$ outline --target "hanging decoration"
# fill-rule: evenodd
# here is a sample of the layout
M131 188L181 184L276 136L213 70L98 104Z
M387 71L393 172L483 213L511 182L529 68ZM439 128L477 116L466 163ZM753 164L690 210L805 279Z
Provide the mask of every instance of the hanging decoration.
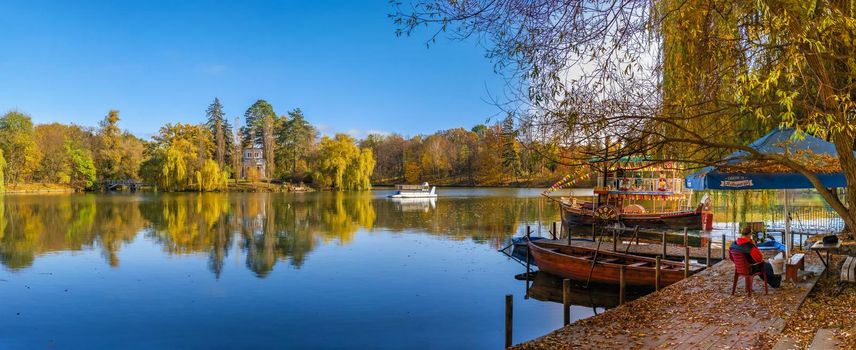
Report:
M579 182L588 179L591 175L590 171L583 174L578 177L575 177L570 174L567 175L547 189L543 194L548 194L553 192L557 190L572 186Z

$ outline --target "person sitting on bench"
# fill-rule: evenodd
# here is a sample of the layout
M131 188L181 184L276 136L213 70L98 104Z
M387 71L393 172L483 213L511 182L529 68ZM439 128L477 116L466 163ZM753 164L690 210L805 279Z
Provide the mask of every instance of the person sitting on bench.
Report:
M774 288L779 288L781 284L782 275L776 275L771 264L769 262L765 262L762 254L755 243L752 239L752 231L750 227L745 227L741 232L741 237L739 237L734 241L729 249L732 251L739 251L743 253L749 263L754 264L761 262L765 263L757 265L752 265L753 273L760 272L761 268L765 269L768 284Z

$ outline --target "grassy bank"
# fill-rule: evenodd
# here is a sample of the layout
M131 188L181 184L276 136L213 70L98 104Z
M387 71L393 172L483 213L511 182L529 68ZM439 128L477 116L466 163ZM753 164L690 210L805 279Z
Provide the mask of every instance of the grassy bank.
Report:
M238 181L240 182L229 181L225 189L218 192L311 192L315 190L309 186L287 183L271 183L259 181ZM100 191L100 188L84 190L75 188L64 184L52 183L21 183L19 184L7 184L5 188L5 193L9 194L22 193L61 193L84 192L95 192ZM152 191L157 188L146 186L139 189L141 191Z
M52 193L75 192L76 189L67 185L51 183L26 183L24 184L7 184L5 187L5 193Z
M227 185L226 192L311 192L315 190L308 186L289 183L271 183L259 181L237 181L239 182L230 181Z

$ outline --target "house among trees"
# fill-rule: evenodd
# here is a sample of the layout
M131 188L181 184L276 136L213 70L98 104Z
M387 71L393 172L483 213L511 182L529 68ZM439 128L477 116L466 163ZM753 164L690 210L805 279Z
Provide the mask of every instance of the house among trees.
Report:
M249 147L244 148L242 152L242 161L241 178L253 180L265 179L266 169L265 165L264 150L260 145L254 145Z

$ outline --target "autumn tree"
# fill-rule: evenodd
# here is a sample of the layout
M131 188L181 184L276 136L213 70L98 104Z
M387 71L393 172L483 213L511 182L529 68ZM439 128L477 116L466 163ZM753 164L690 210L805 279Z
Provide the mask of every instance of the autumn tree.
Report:
M34 139L34 130L31 118L27 115L16 111L12 111L5 114L0 120L0 145L6 157L6 176L9 183L17 183L30 180L37 169L41 158L41 154Z
M0 148L0 193L4 192L5 190L5 171L7 163L6 162L5 157L4 157L2 148Z
M403 180L404 176L404 152L407 141L401 136L396 134L385 136L377 134L371 134L359 143L361 147L372 149L376 162L376 166L373 175L373 182L380 184L391 184Z
M51 183L69 184L73 187L81 189L90 187L94 181L89 181L88 176L95 174L93 164L83 164L79 162L92 162L92 150L95 136L89 128L85 128L75 125L68 125L57 123L35 125L35 139L42 156L35 178L39 181ZM93 165L92 172L86 167Z
M517 178L520 174L521 166L520 153L519 146L516 139L517 137L517 132L514 127L514 121L513 117L510 113L503 121L501 125L501 129L503 141L502 148L502 162L505 169L505 173Z
M344 174L342 189L361 190L367 190L371 189L371 176L374 170L376 163L373 155L371 149L365 148L360 148L357 155L354 158L352 162L346 169Z
M118 110L111 110L100 123L96 136L94 155L96 168L100 180L138 179L138 175L143 156L144 146L142 141L130 133L122 131L118 125L120 119Z
M345 134L337 134L334 138L326 137L322 138L319 145L318 166L314 174L315 182L325 187L330 187L340 190L367 190L371 188L370 179L375 163L370 149L360 149L353 138Z
M235 127L233 131L232 156L232 172L233 178L236 183L241 176L242 170L242 147L243 143L242 140L241 133L237 125L239 125L239 119L237 116L235 119Z
M507 165L504 161L509 140L515 143L513 150L518 150L529 146L508 136L502 129L501 123L490 127L482 125L473 129L479 132L458 128L439 131L430 135L419 135L406 139L398 135L371 135L360 142L361 147L370 148L373 152L377 163L373 178L374 183L394 183L401 182L414 183L426 181L434 183L484 185L500 185L507 182ZM527 171L525 180L539 183L553 180L546 174ZM561 150L557 145L553 150ZM537 143L533 139L530 144Z
M64 144L67 165L68 177L68 184L75 188L82 189L90 188L97 182L97 171L90 151L77 145L74 140L67 139Z
M42 156L37 172L37 178L41 181L52 183L67 183L69 176L69 166L65 146L68 126L58 123L38 125L34 128L36 142Z
M225 116L222 105L219 99L215 97L214 101L210 104L206 110L206 115L207 119L206 124L212 135L215 146L215 159L220 168L224 169L227 165L227 156L232 149L231 134L231 126Z
M852 39L856 26L856 3L844 1L728 1L634 0L597 4L579 0L559 2L551 1L476 0L472 1L424 0L410 6L398 5L395 16L399 34L409 34L424 26L433 26L435 35L426 39L430 42L447 32L453 39L478 36L488 43L487 54L519 90L511 94L514 115L530 121L542 139L557 142L579 151L571 158L557 159L561 164L578 165L594 154L603 155L608 138L612 158L635 154L653 155L658 160L678 160L697 165L722 164L733 151L745 151L740 159L775 163L805 176L851 229L856 227L856 196L847 196L845 203L823 185L808 160L777 154L762 154L746 146L747 141L773 128L788 127L819 136L834 142L839 157L825 171L841 169L847 181L848 193L856 193L856 156L852 153L856 134L856 103L853 98L856 64L852 57L856 44Z
M118 179L122 178L120 167L122 160L123 153L121 147L121 130L118 126L119 119L119 111L115 110L111 110L101 123L98 132L98 141L96 151L96 163L98 172L102 179Z
M146 180L157 184L160 188L170 191L179 191L196 189L205 191L218 189L222 187L225 175L215 161L211 162L216 147L213 141L209 130L206 126L177 123L163 126L150 144L147 150L149 158L142 167L143 176Z
M223 189L228 181L228 174L222 171L216 161L208 159L203 164L202 168L196 171L197 186L199 191L213 191Z

